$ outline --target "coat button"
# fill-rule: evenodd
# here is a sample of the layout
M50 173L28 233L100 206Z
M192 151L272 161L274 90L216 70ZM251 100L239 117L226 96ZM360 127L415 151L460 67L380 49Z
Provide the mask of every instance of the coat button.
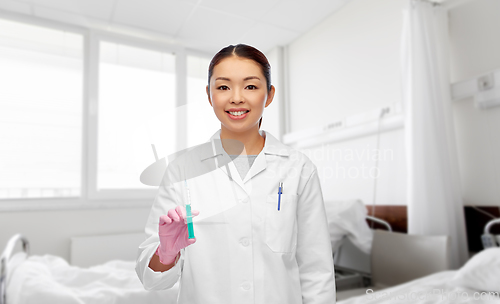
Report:
M248 238L244 238L243 240L242 238L241 244L246 247L250 244L250 242Z
M244 198L239 201L242 203L247 203L249 199L248 198L248 197Z

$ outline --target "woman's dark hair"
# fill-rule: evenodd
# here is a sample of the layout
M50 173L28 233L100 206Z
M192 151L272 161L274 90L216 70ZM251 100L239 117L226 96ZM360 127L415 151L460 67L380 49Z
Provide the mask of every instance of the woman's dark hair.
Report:
M238 44L236 45L230 45L220 50L212 59L209 65L208 74L208 91L210 94L210 80L212 76L214 67L224 59L228 57L235 56L252 60L256 62L261 66L262 72L266 80L268 93L271 91L271 68L269 63L267 59L264 54L257 49L251 46L243 44ZM259 129L263 119L261 117L259 124Z

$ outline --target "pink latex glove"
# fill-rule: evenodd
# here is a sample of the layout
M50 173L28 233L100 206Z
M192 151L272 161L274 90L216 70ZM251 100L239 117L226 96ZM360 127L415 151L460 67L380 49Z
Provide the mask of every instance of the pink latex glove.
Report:
M196 238L190 240L188 236L187 219L185 207L178 206L174 209L170 209L167 215L160 216L159 223L159 234L160 244L156 252L159 257L160 262L165 265L169 265L174 262L180 250L196 242ZM197 216L200 212L196 210L192 210L192 217Z

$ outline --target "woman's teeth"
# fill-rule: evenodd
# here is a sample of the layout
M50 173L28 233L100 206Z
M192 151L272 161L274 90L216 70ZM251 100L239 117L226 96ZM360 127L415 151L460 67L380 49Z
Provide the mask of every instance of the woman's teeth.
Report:
M228 112L232 115L235 116L239 116L248 112L249 111L238 111L236 112Z

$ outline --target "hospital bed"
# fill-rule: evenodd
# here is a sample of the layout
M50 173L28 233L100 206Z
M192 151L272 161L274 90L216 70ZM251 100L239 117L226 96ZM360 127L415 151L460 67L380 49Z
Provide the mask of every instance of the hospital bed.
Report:
M500 247L495 243L472 257L464 266L457 270L446 270L442 268L449 263L447 259L449 241L447 237L435 237L399 235L384 231L375 231L373 236L372 261L372 286L352 290L351 295L358 295L342 300L342 291L337 293L339 304L408 303L500 303ZM492 225L500 222L497 218L487 225L486 233Z
M139 280L135 271L135 260L114 260L88 267L81 267L70 265L63 258L52 255L29 255L29 240L23 236L18 234L10 238L1 256L0 293L0 304L26 304L30 303L45 304L63 303L67 304L78 303L90 304L95 303L135 304L140 303L176 303L178 286L177 284L171 289L159 291L146 291ZM18 247L22 247L21 252L15 252Z

